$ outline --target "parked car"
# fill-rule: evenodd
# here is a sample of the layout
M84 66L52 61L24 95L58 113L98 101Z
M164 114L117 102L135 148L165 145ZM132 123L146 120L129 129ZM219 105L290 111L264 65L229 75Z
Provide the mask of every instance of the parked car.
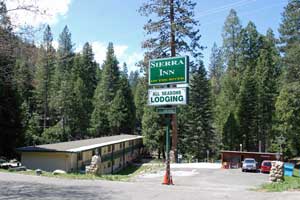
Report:
M6 169L20 167L21 165L21 163L15 159L11 160L9 162L5 162L0 164L0 168Z
M252 171L256 172L257 170L257 163L255 159L253 158L246 158L242 163L242 172L248 171Z
M262 173L270 173L271 167L271 161L267 160L264 160L261 165L261 168L260 169Z

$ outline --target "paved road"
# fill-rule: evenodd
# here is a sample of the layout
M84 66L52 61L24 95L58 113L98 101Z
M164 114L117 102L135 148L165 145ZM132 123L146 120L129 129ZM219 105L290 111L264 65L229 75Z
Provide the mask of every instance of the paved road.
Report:
M51 200L56 199L70 199L74 200L81 199L87 200L92 199L116 199L125 200L136 199L140 200L145 199L152 199L156 200L161 199L167 200L170 199L174 200L185 199L191 200L195 199L208 200L228 199L233 200L247 199L252 200L274 200L278 199L291 200L299 200L300 192L267 193L250 191L250 188L253 188L262 183L267 181L267 175L250 173L241 173L240 170L202 169L193 169L193 176L180 176L184 171L191 172L191 169L176 169L178 176L174 176L175 186L169 186L161 185L161 177L148 178L142 177L137 177L131 182L117 182L97 180L79 180L61 179L26 175L7 173L0 173L0 199L30 199L28 200L39 199Z

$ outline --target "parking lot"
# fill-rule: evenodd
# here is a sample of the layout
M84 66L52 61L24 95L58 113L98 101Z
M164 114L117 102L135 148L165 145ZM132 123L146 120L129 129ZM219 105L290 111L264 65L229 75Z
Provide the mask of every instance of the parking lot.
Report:
M52 178L26 175L7 173L0 173L0 199L86 199L145 199L207 199L211 200L218 199L256 199L254 200L267 199L299 199L300 192L291 192L275 193L257 192L252 190L261 184L268 182L268 175L257 173L242 173L240 169L231 169L233 170L205 168L193 167L172 167L173 178L175 185L171 186L161 185L163 171L160 171L142 174L136 177L130 182L119 182L96 180L76 180Z

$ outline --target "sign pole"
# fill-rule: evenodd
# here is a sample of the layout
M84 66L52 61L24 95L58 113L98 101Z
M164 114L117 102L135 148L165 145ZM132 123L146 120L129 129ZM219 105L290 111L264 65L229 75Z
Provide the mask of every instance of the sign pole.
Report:
M173 183L170 171L170 125L171 115L168 115L167 113L166 118L166 171L163 184L164 184L168 185L173 184Z

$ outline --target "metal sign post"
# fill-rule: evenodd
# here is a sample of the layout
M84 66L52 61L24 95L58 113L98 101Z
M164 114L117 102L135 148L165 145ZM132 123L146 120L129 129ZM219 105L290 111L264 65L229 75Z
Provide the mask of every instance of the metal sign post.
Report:
M163 184L174 184L173 183L171 176L170 169L170 116L167 116L166 119L166 174L167 182L165 183L165 180Z

